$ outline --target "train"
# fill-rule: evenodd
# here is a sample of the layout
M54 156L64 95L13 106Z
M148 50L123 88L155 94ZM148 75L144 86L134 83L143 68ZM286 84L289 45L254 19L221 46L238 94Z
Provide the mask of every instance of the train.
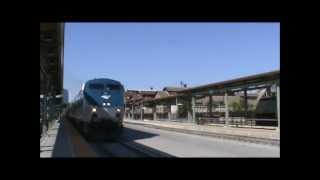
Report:
M121 134L123 127L123 121L125 105L124 100L124 86L118 81L112 79L104 78L90 80L83 84L78 94L68 107L66 113L66 117L71 120L80 131L84 134L87 139L92 139L101 138L110 140L114 140L118 138Z

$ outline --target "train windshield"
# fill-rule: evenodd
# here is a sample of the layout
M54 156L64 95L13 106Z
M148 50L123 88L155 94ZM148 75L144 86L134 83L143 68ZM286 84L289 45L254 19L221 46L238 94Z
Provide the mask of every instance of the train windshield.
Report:
M115 85L107 84L106 86L106 90L120 90L120 86L119 85Z
M104 90L104 85L102 84L92 83L94 84L89 84L89 88L95 90Z

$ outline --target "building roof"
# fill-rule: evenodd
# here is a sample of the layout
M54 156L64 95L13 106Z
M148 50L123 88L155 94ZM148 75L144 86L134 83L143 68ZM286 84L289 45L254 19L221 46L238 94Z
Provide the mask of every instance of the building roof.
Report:
M171 95L166 91L158 91L155 97L156 98L161 98L166 97Z
M145 95L156 95L157 93L157 91L139 91L140 94Z
M164 86L163 91L174 92L176 92L187 88L181 87L165 87Z
M238 78L224 81L213 83L208 84L194 87L188 88L178 91L180 93L186 93L191 92L202 91L212 89L234 88L235 88L246 85L248 86L252 84L263 83L270 81L279 81L280 79L280 71L278 70L274 71L272 71L264 73Z
M125 97L126 103L134 103L146 100L148 100L152 99L156 96L157 92L158 91L149 91L141 90L143 91L133 90L127 90L125 93Z

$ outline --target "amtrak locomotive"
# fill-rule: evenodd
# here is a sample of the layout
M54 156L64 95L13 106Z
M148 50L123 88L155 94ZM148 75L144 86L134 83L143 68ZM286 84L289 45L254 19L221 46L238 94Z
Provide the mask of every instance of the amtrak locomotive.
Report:
M107 139L113 139L119 136L123 127L124 103L124 87L120 82L110 79L100 78L102 79L95 79L87 81L82 87L79 93L76 97L67 111L67 117L72 120L87 137L97 137L98 135Z

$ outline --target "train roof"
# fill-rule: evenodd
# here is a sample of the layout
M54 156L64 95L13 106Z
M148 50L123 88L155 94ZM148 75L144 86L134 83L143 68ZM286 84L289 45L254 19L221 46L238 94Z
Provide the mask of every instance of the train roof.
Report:
M96 83L101 82L99 83L103 82L101 83L107 83L118 84L122 85L120 81L115 80L106 78L96 78L94 79L89 80L85 83L87 84L88 83L98 82Z

